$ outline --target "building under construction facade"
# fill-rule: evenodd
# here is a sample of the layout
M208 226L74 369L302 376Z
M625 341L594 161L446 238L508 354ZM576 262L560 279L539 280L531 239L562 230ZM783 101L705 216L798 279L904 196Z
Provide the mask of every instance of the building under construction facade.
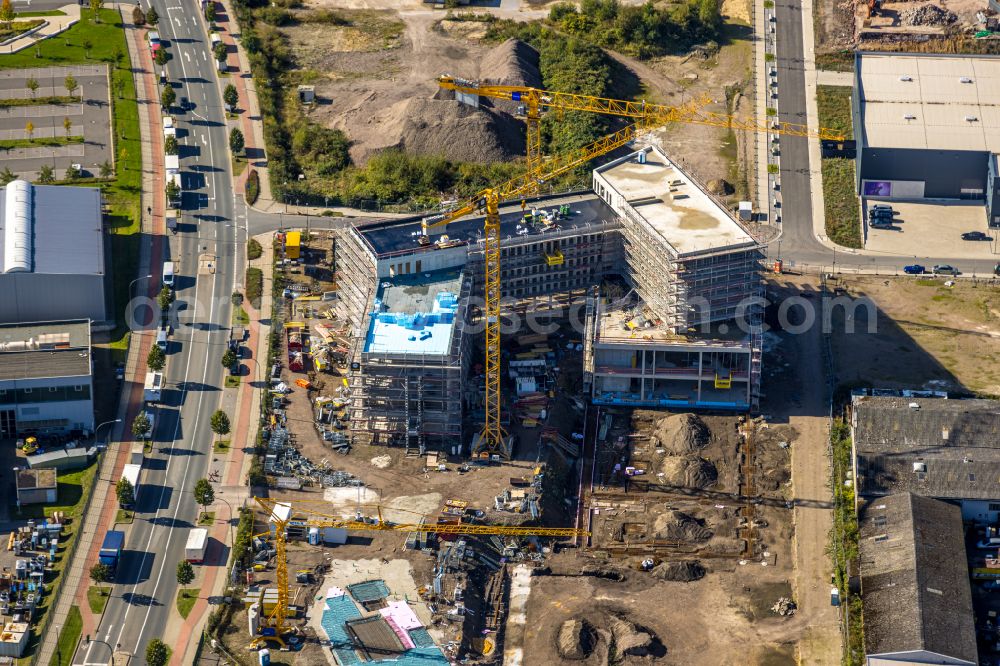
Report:
M759 334L725 325L760 288L760 247L739 221L657 150L644 149L602 167L593 176L597 195L554 206L539 204L501 216L501 275L503 295L514 309L519 301L569 292L590 294L585 338L585 378L594 400L602 403L742 408L749 406L759 374ZM348 228L339 233L336 244L340 318L350 323L354 345L350 361L353 434L357 441L405 445L413 449L449 450L472 435L462 429L481 402L482 381L472 347L482 303L484 251L483 218L470 218L429 231L430 243L420 244L420 219L389 220ZM610 276L621 276L633 290L615 303L603 303L594 287ZM611 340L609 312L631 315L621 331L643 330ZM675 373L667 384L653 380L669 368L696 368L696 372Z

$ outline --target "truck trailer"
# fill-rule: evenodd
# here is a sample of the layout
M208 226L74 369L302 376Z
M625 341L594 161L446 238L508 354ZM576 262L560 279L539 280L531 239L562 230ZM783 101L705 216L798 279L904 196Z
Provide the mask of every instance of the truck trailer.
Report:
M147 372L145 381L144 392L144 401L148 403L155 403L160 401L162 396L163 374L159 372Z
M190 531L187 540L185 548L185 559L192 564L200 564L203 562L208 540L208 530L205 528L195 528Z
M123 531L113 530L107 532L99 552L99 562L109 567L114 574L119 563L124 545L125 535Z

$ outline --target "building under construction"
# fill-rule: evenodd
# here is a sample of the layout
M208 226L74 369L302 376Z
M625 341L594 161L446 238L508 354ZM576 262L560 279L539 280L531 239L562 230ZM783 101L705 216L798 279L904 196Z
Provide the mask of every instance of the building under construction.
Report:
M604 165L593 174L597 196L549 207L540 204L501 216L502 296L515 300L568 292L591 292L585 336L585 378L594 400L601 403L743 409L752 405L760 370L759 305L744 306L759 293L761 248L748 229L658 150L647 148ZM352 431L358 441L447 450L470 439L461 429L470 410L478 406L482 388L471 338L483 327L474 325L483 286L484 242L482 218L469 218L423 234L420 219L391 220L352 227L341 232L336 244L340 317L350 322L354 344L351 356ZM633 289L626 298L604 303L593 288L610 276L621 276ZM729 324L743 309L749 313L743 326ZM453 311L441 317L445 301Z

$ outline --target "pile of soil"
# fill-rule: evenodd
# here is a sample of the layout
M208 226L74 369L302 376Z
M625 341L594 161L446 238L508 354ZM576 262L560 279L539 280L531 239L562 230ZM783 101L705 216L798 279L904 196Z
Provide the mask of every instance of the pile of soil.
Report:
M916 26L938 26L949 25L955 22L958 18L956 14L933 4L926 4L919 7L903 10L900 14L900 21L903 25Z
M580 661L588 658L592 653L597 642L597 634L593 626L588 622L582 619L572 619L564 621L560 628L557 641L557 649L560 657L567 660Z
M539 66L539 54L535 49L526 43L516 39L510 38L485 54L480 63L480 75L481 83L495 85L523 86L540 88L542 82Z
M411 99L399 105L400 111L398 122L388 124L400 127L399 132L393 144L409 153L427 155L440 155L452 160L489 163L510 160L525 153L525 142L522 124L511 115L486 108L476 109L453 101L429 99Z
M619 654L627 656L643 656L649 653L654 637L649 633L642 630L634 624L624 619L611 616L608 627L615 639L615 646Z
M694 456L670 456L665 458L661 466L662 479L667 485L704 489L712 486L718 481L718 472L713 462Z
M686 413L668 416L659 421L652 435L654 442L658 448L664 448L671 455L681 455L693 453L708 446L711 436L710 430L701 418L693 414Z
M689 582L701 579L705 575L706 571L699 561L683 561L681 562L664 562L658 565L651 571L652 575L666 581Z
M672 512L659 516L655 522L654 528L661 538L677 541L694 542L703 542L712 538L714 532L705 526L704 522L680 511L672 511Z

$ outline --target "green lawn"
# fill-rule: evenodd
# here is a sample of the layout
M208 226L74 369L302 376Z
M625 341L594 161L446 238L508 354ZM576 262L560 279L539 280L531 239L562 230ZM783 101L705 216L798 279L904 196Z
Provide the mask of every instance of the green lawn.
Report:
M88 603L93 614L99 615L103 612L110 597L112 586L90 586L87 591Z
M39 17L58 16L66 16L65 12L58 10L50 10L46 11L36 11L16 12L15 16L18 18Z
M233 310L232 318L235 325L248 326L250 322L249 317L245 310L240 306L236 306Z
M76 605L70 607L65 625L61 628L58 639L57 650L50 662L50 666L69 666L72 662L75 650L82 634L82 617L79 609Z
M83 501L90 491L97 471L97 465L92 463L89 467L79 470L64 471L57 474L58 488L58 494L56 503L51 505L45 504L35 504L23 506L19 511L15 509L14 514L20 518L30 518L39 519L43 517L51 517L54 511L63 511L73 519L82 515Z
M229 452L230 446L230 440L219 440L214 443L213 448L214 453L224 454Z
M186 620L199 596L199 589L182 589L178 590L176 602L177 611Z
M201 526L210 526L214 523L215 519L215 512L208 511L201 514L197 523Z
M823 158L821 163L827 236L836 243L845 247L858 248L862 246L860 223L860 204L856 189L854 160L843 158ZM822 86L817 86L817 103L820 125L840 132L848 139L853 138L851 110L851 88L840 86Z
M55 147L67 145L84 144L84 136L55 136L57 137L13 139L0 139L0 150L9 150L19 148L46 147Z
M225 388L236 388L240 386L241 380L240 376L230 374L225 376L224 384Z
M44 21L35 19L24 21L14 21L8 24L4 24L0 29L0 40L8 40L20 34L28 31L40 26Z
M49 105L67 105L80 102L80 96L58 95L23 98L12 98L0 99L0 108L20 106Z
M123 509L118 509L116 516L115 523L118 524L132 524L134 517L134 513L131 511Z

